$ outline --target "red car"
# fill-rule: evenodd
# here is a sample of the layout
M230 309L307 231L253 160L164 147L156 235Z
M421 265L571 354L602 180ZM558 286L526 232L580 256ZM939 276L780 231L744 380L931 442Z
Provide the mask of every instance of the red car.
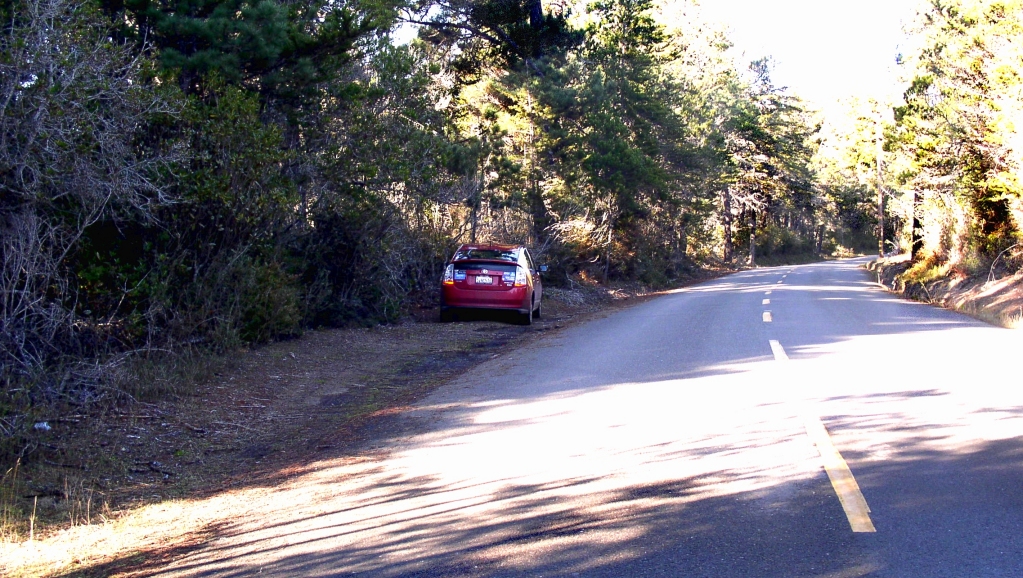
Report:
M451 321L459 310L508 310L518 312L522 324L530 324L534 317L539 318L541 313L542 286L539 273L545 271L546 267L536 268L525 247L516 245L472 245L460 246L445 269L441 289L441 321Z

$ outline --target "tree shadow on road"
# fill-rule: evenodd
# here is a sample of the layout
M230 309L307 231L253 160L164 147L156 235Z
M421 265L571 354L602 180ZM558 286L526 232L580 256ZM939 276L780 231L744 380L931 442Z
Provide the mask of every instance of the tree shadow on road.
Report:
M328 454L323 461L273 469L235 489L274 488L277 502L263 518L254 515L217 526L202 547L119 559L64 575L91 576L110 568L132 576L246 576L262 572L282 576L764 576L1023 576L1023 439L1010 433L1023 417L1023 406L979 405L951 418L930 418L930 410L955 411L947 391L924 379L917 388L901 373L882 387L861 390L818 383L788 368L825 362L845 343L885 348L890 337L908 334L937 343L961 331L967 341L982 325L950 313L894 300L865 280L852 286L836 285L802 292L820 304L869 299L876 307L868 317L841 307L810 309L808 315L848 315L825 331L799 335L784 319L774 326L753 325L751 343L709 355L696 343L668 342L640 351L614 346L628 341L628 331L615 314L581 330L608 335L605 354L588 368L559 366L542 373L538 383L492 391L462 383L416 407L380 417L370 432L378 445L361 447L359 459ZM793 397L811 403L840 445L871 508L876 534L854 534L822 467L808 473L783 464L804 435L797 427L750 421L730 408L700 405L701 390L744 401L743 410L799 424L786 404L771 399L771 379L792 381ZM677 444L657 430L627 452L608 452L620 465L601 472L601 456L566 456L543 464L530 463L527 453L572 444L571 436L607 437L609 445L627 429L617 418L649 411L662 422L705 420L714 434ZM700 324L692 302L720 291L735 291L739 281L725 279L667 296L679 305L656 309L648 302L629 311L654 324L674 315L679 323ZM547 342L495 362L494 371L539 366L547 359L557 359L560 335ZM715 467L763 449L759 441L773 435L783 457L742 467ZM778 270L748 272L764 282L748 291L757 299L768 289L780 305L789 289L773 288ZM794 365L777 370L766 341L773 336L792 348ZM968 440L962 436L977 421L1008 425L989 440ZM472 472L493 460L499 474L475 480ZM732 431L739 424L769 432L760 438ZM630 400L643 395L671 403L632 406ZM638 483L631 468L656 470L658 475ZM572 476L557 473L573 459L582 464ZM631 364L628 381L607 368ZM491 450L484 453L458 453L473 443ZM660 469L685 464L699 474ZM500 437L509 429L524 435ZM676 356L662 363L665 350Z
M134 555L65 576L99 576L112 569L133 576L248 576L262 572L280 576L596 576L881 576L1014 576L1023 571L1023 549L1018 481L1022 469L1019 439L991 443L967 455L928 453L857 467L862 487L873 508L878 534L853 534L825 477L785 482L762 490L709 496L702 480L686 479L622 488L582 507L573 501L550 495L556 488L508 485L487 515L475 515L472 505L452 505L444 514L465 516L465 524L448 523L439 512L405 511L397 521L376 521L373 540L336 549L335 540L352 531L351 524L326 524L308 532L308 520L296 520L273 527L273 534L288 543L288 551L266 546L263 540L248 542L229 527L219 529L219 539L201 552L179 546L151 554L144 563ZM974 476L980 468L1004 485L1001 503L959 503L953 509L956 515L983 519L984 534L978 535L965 523L958 532L933 531L948 524L933 519L949 515L948 502L921 511L915 500L956 501L960 493L940 491L956 484L948 475ZM429 480L410 480L398 485L413 484L399 500L426 492L446 493L447 487L431 487ZM583 488L595 480L577 480L569 483ZM938 488L937 494L912 490L921 487ZM374 524L373 520L357 519L354 525ZM168 556L178 561L167 569Z

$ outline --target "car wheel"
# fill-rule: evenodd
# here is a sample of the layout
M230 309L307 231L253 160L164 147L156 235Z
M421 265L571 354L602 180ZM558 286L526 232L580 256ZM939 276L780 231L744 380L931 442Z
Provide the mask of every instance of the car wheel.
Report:
M530 309L525 313L520 315L520 323L523 325L531 325L533 317L533 310L532 306L535 302L533 300L535 296L531 295L530 303L531 305Z
M440 313L440 322L445 323L451 322L453 319L453 315L451 311L442 309Z
M531 311L524 313L516 313L516 320L517 324L524 325L531 325L533 317Z
M542 303L538 304L533 312L533 318L538 319L540 319L542 314Z

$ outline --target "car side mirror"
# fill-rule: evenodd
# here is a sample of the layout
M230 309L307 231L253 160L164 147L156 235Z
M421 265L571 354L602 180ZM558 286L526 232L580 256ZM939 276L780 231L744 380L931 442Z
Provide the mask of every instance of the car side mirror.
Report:
M548 266L546 265L542 265L539 267L539 271L542 273L546 273L548 270Z

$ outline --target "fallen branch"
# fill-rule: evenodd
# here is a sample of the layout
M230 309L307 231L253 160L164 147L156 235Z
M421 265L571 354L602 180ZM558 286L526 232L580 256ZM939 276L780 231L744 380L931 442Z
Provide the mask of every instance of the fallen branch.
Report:
M933 303L933 300L925 283L920 281L920 285L924 292L927 298L927 302L929 303Z
M208 433L206 429L193 426L185 422L181 422L182 424L183 425L195 433L202 434Z
M74 416L69 416L43 420L42 421L50 423L79 423L88 416L80 415L72 415Z
M987 281L990 282L997 280L994 275L994 270L995 266L1004 254L1009 251L1019 246L1021 243L1016 243L1011 246L1005 249L999 253L993 261L989 269L989 273Z
M226 422L213 422L214 425L220 425L236 427L250 431L258 431L254 429L246 426L238 424Z
M174 476L176 473L161 469L159 462L149 462L147 465L149 469L154 472L162 474L166 476Z
M57 467L67 468L72 469L76 469L84 471L87 469L85 465L77 465L54 462L49 460L42 460L45 464Z

